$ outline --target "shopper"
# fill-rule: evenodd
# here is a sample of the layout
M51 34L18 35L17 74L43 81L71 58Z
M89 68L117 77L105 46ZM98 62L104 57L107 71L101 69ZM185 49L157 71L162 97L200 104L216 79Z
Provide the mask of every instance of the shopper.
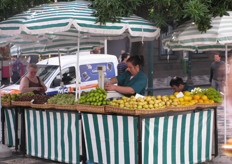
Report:
M12 73L13 71L12 79L13 83L16 83L20 78L20 74L22 67L23 69L23 64L18 57L14 56L12 58L13 62L14 60L13 64Z
M214 57L214 61L211 65L210 70L210 77L209 81L211 86L220 92L223 92L223 87L225 83L225 64L222 60L221 62L221 55L219 53L215 53Z
M129 53L123 53L121 56L121 62L117 65L118 75L120 75L125 72L127 68L127 64L126 63L130 56Z

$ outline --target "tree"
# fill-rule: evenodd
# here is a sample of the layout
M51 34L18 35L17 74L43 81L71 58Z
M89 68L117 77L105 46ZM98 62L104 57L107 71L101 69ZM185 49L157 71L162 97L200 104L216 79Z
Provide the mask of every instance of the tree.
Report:
M213 17L227 15L226 11L232 10L232 5L231 0L125 0L90 0L93 2L92 7L96 9L94 15L98 17L97 21L103 23L103 24L107 21L111 20L112 21L120 21L120 16L128 16L134 13L153 22L156 26L161 28L161 31L166 32L169 25L174 27L183 23L189 20L194 21L197 26L199 30L203 32L211 28L211 16Z
M0 21L2 21L10 17L20 13L27 10L28 9L36 6L41 4L54 2L54 0L1 0L0 3ZM67 0L62 0L65 1L69 1Z

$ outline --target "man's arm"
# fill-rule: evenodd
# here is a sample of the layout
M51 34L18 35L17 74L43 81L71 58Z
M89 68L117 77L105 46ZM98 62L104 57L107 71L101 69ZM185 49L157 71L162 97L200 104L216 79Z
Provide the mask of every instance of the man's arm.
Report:
M114 77L110 79L110 83L113 84L119 83L118 82L118 81L116 77Z
M133 88L126 86L120 86L112 84L108 84L110 85L106 85L105 88L107 91L116 91L120 93L127 94L135 94L135 92Z

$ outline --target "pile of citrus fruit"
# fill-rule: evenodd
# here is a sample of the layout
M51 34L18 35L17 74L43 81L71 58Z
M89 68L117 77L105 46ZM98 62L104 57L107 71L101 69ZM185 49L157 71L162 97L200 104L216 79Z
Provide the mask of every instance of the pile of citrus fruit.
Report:
M186 91L182 93L178 92L176 92L172 95L167 96L163 96L159 95L155 97L156 96L150 96L140 97L136 99L134 96L130 97L123 97L120 99L113 99L109 104L109 105L122 108L133 109L157 109L169 107L179 107L190 106L194 105L198 103L220 103L222 99L221 99L220 95L221 96L219 92L210 88L208 89L201 90L197 89L193 92Z

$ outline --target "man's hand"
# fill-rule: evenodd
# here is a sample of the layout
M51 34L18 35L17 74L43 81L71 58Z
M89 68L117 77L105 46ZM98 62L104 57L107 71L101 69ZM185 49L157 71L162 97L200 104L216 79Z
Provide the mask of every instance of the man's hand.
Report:
M115 91L116 87L116 86L112 84L109 84L105 85L104 89L108 91Z

